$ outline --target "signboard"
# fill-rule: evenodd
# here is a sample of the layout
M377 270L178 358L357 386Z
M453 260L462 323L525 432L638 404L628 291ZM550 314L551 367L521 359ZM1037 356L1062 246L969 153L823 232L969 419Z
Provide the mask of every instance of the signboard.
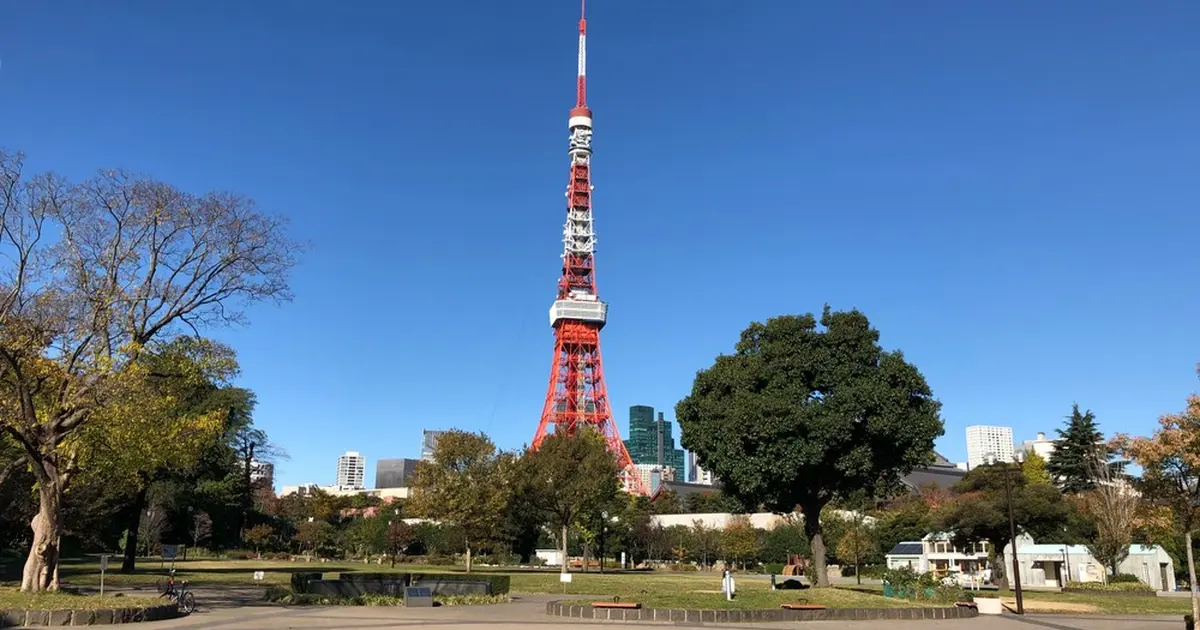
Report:
M261 571L255 571L253 575L253 579L257 581L260 581L264 579L265 575L264 571L259 570Z
M177 559L180 545L171 545L164 544L162 545L161 556L163 560L172 560Z
M560 573L560 582L565 583L572 583L573 574L568 572L566 573Z
M101 573L100 578L100 595L103 596L105 591L105 575L108 568L110 555L108 554L102 554L100 562L100 569Z
M433 598L432 589L428 587L404 587L404 603L405 607L433 607Z

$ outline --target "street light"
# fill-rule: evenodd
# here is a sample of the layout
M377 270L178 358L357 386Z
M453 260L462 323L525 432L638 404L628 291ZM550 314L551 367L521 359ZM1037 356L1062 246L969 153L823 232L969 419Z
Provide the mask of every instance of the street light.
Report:
M1005 462L1001 473L1004 477L1005 497L1010 529L1010 543L1012 551L1012 570L1013 576L1012 583L1015 594L1017 608L1016 612L1019 616L1024 614L1023 603L1023 597L1017 553L1017 543L1015 521L1013 509L1010 474L1013 470ZM984 458L986 464L990 466L998 464L998 459L994 453L987 453Z

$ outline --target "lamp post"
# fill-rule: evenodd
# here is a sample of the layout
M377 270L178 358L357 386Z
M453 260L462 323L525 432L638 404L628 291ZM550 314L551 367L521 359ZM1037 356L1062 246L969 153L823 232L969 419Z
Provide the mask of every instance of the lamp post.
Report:
M1013 470L1005 461L1001 473L1004 478L1005 496L1010 532L1010 546L1012 550L1012 578L1011 585L1015 594L1017 608L1016 612L1019 616L1024 614L1023 603L1023 596L1020 575L1019 563L1017 553L1017 543L1014 513L1012 499L1010 474ZM989 465L994 465L998 463L997 458L994 453L988 453L985 457L985 462Z
M609 515L607 511L602 511L601 516L601 523L599 539L599 565L600 573L604 574L605 546L605 536Z

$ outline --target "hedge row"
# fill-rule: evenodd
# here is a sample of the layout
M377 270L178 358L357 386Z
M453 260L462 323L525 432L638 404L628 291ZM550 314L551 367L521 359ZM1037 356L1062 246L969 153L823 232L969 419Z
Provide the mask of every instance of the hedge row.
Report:
M492 595L510 593L511 577L507 575L484 573L465 574L461 573L429 573L407 572L377 573L363 572L339 573L339 580L354 582L378 581L385 582L393 582L400 581L407 585L426 580L486 582L490 585ZM295 586L295 577L292 584Z

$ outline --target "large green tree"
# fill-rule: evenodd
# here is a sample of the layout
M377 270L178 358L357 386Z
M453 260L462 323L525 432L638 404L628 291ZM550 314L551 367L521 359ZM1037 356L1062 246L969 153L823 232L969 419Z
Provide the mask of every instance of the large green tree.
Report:
M1099 458L1108 459L1103 444L1103 435L1097 427L1095 416L1091 411L1081 412L1078 404L1074 404L1070 415L1066 417L1065 427L1056 430L1060 438L1055 445L1055 449L1051 454L1046 467L1049 474L1066 494L1076 494L1088 491L1096 487L1092 477L1093 462Z
M1017 464L1000 463L976 467L953 488L960 494L939 510L935 518L936 529L951 533L957 545L983 541L989 542L998 555L1011 540L1009 515L1010 497L1013 519L1018 531L1028 533L1036 540L1041 540L1054 533L1061 532L1068 522L1069 510L1060 491L1050 484L1029 484ZM1003 567L1000 573L1007 574L1007 567Z
M698 373L691 393L676 408L685 447L694 451L705 468L723 481L725 491L746 506L761 506L782 513L802 510L820 585L829 585L819 513L832 500L861 490L870 493L897 485L901 476L932 459L934 440L943 433L940 408L922 374L898 352L884 351L879 344L879 334L860 311L832 312L827 305L819 323L813 315L776 317L747 327L731 355L719 356L711 367Z
M603 436L592 430L580 430L573 434L564 432L552 434L542 442L536 450L527 451L521 459L519 492L531 498L537 509L559 528L563 558L562 572L566 573L567 536L570 526L575 525L590 528L607 509L615 513L620 506L618 499L620 493L619 466L607 447Z
M440 437L431 462L421 461L416 467L413 485L413 496L406 507L415 515L458 527L465 536L466 570L471 571L473 550L494 542L503 528L514 480L514 458L508 453L498 452L493 442L485 435L452 430Z
M140 356L150 345L217 325L243 321L247 303L288 299L288 276L297 248L287 237L282 221L261 213L249 199L226 193L188 194L165 183L111 169L77 185L53 174L30 176L24 172L23 156L0 149L0 306L0 429L20 445L36 484L39 511L30 524L32 539L22 578L22 591L56 589L59 544L64 528L64 496L80 470L87 446L81 433L88 424L120 424L130 416L115 410L131 407L132 393L145 385L146 371L140 368Z

